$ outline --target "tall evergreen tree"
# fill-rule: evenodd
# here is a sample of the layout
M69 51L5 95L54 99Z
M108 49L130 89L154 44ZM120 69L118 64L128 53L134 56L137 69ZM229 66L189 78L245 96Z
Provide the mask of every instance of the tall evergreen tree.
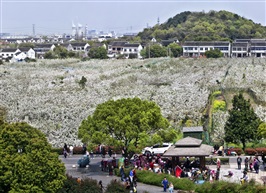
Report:
M245 149L246 145L247 142L252 141L258 139L258 128L260 123L260 119L258 117L254 112L250 104L250 100L246 101L241 93L239 95L235 95L232 101L233 103L233 107L229 112L229 117L226 123L225 128L225 142L242 143L243 145L243 150Z

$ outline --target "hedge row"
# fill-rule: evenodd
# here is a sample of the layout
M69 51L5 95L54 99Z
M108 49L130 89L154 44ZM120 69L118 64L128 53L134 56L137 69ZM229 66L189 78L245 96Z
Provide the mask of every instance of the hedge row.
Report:
M168 181L173 183L175 189L184 190L191 190L195 189L196 184L195 186L194 182L186 178L177 178L172 175L164 174L158 174L150 171L144 170L136 170L137 180L139 182L145 183L146 184L153 185L161 187L163 178L165 177L169 180ZM131 168L126 168L124 169L125 173L125 176L128 176ZM114 175L120 176L119 171L119 169L115 169L114 173L116 174Z
M264 147L259 147L257 148L246 148L245 150L245 154L250 155L254 155L264 153L262 154L266 155L266 148Z
M212 183L206 182L200 186L196 186L195 192L200 193L265 193L266 191L266 187L261 185L256 184L254 180L249 181L251 182L241 185L242 184L233 183L222 181L220 181Z

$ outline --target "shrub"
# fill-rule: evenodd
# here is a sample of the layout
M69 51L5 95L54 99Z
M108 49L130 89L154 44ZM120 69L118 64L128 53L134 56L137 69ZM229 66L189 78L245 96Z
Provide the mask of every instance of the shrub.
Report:
M68 176L67 174L67 179L64 184L63 188L58 191L58 193L78 193L82 192L91 193L101 192L100 188L98 185L97 181L89 178L83 179L79 182L78 183L77 178L73 178L72 176Z
M236 148L232 148L231 151L234 151L238 154L236 155L240 155L243 154L243 150L241 148L235 147Z
M220 91L214 91L212 94L213 97L217 97L222 95L222 92Z
M108 193L128 193L129 191L125 188L124 184L120 183L122 182L118 182L115 180L113 180L107 185L106 190L105 192Z
M63 149L61 148L52 148L52 152L59 154L57 155L62 155L63 153Z
M213 183L206 182L200 186L197 186L195 191L198 193L237 193L241 192L246 193L254 193L265 192L266 190L266 188L260 185L256 185L256 184L253 179L250 182L242 185L234 183L231 183L223 181L217 181Z
M245 154L250 155L254 155L258 152L253 148L246 148L245 150Z
M77 146L78 147L74 147L73 150L73 154L83 154L83 147Z
M259 147L254 149L257 151L258 155L259 154L263 153L265 156L266 152L266 148L264 147Z
M165 174L157 174L153 172L144 170L137 170L136 173L138 181L143 183L152 185L161 186L161 183L164 177L166 177L170 183L171 181L176 189L185 190L192 190L195 188L195 184L190 180L186 178L182 178L180 179L175 177L171 175Z
M219 100L214 100L213 105L213 107L214 111L219 111L217 110L225 111L226 109L226 105L225 101Z

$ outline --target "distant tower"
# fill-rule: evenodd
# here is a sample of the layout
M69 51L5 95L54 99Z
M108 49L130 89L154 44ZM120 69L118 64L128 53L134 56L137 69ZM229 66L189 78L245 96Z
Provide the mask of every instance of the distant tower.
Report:
M88 28L87 23L85 27L84 37L87 38L88 32Z
M73 22L72 20L72 37L75 37L77 32L76 27Z
M32 27L33 33L34 38L35 36L35 24L32 25L33 29Z
M158 17L157 22L158 26L160 23L160 18Z
M78 24L77 31L78 38L82 38L82 26L79 22Z

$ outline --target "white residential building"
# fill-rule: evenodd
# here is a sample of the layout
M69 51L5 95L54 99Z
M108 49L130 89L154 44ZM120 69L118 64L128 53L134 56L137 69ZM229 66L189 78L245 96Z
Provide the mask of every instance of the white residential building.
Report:
M223 53L224 57L230 57L231 52L230 48L231 48L230 42L228 41L187 41L182 45L183 49L183 56L188 57L196 57L203 56L206 51L214 49L218 49Z

